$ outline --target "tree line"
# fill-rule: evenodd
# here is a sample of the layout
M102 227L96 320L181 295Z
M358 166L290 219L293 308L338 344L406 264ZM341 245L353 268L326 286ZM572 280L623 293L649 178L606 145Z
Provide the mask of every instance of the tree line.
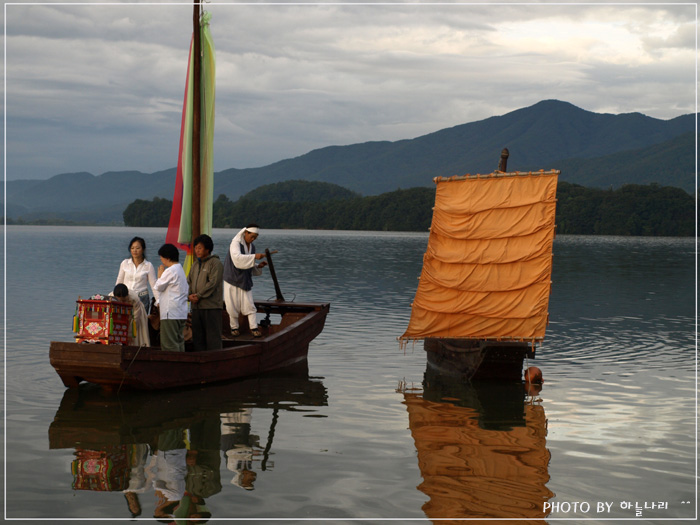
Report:
M233 202L222 194L215 201L213 207L213 226L217 228L235 228L253 221L272 229L311 229L389 231L427 231L431 222L435 190L430 188L401 189L375 196L362 197L350 192L325 192L332 184L303 181L287 181L261 187ZM626 185L616 190L591 188L560 181L557 192L556 224L558 234L622 235L627 236L695 236L695 199L680 188L652 185ZM151 201L139 199L128 205L123 214L125 226L165 227L168 223L172 201L156 198ZM308 195L315 191L314 201L308 201ZM327 185L320 192L317 184ZM332 195L330 200L323 195Z
M696 203L694 198L682 189L653 183L649 185L627 184L616 190L606 190L595 188L589 188L564 182L558 184L556 217L557 231L562 234L617 235L630 236L694 236L696 223L695 212Z

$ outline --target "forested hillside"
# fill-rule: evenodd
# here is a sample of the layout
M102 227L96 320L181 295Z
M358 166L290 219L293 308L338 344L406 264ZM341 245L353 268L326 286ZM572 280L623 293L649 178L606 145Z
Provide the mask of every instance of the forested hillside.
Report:
M618 188L625 184L657 184L682 188L691 193L695 193L695 180L691 175L694 171L696 144L695 132L691 132L679 136L671 140L645 148L625 151L591 159L565 159L557 164L556 169L562 170L560 179L587 187L610 188Z
M430 225L434 200L434 188L415 188L394 191L371 197L356 197L324 183L305 183L301 181L291 181L259 188L234 202L221 194L214 204L214 228L237 228L253 221L266 228L389 231L427 231ZM626 185L617 190L603 190L560 181L557 193L557 233L563 234L673 236L691 236L695 234L695 203L693 198L681 189L656 185ZM170 202L162 198L151 201L138 200L129 205L123 214L126 226L167 226L170 210ZM304 201L305 193L318 195L319 200L312 202ZM303 186L306 192L296 191Z
M233 201L261 186L292 180L332 183L365 196L378 195L401 188L432 187L432 177L492 172L497 166L501 150L506 147L510 150L509 171L556 169L563 171L560 180L589 187L618 188L625 184L649 184L654 182L662 186L677 186L695 195L695 115L690 114L667 120L660 120L637 113L614 115L589 112L563 101L546 100L505 114L440 130L423 136L390 142L382 141L324 147L293 158L254 168L231 168L216 172L214 178L214 196L222 194ZM40 219L84 221L101 224L119 223L123 209L136 199L172 198L176 170L172 168L159 172L117 171L95 176L89 173L64 173L45 180L6 181L6 217L29 222Z
M123 217L125 225L130 226L130 225L146 227L154 227L167 226L172 208L172 201L165 199L156 197L151 201L138 199L127 206L123 213Z
M558 233L565 234L621 235L644 236L695 236L695 203L693 198L679 188L659 186L655 184L647 185L626 185L617 190L605 190L590 188L564 182L560 182L558 186L556 220Z

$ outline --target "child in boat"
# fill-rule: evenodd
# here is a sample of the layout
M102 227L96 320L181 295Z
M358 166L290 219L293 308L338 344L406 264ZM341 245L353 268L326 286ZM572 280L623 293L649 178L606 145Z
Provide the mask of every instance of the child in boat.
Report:
M171 351L185 351L183 332L187 318L187 304L188 288L187 279L183 269L179 262L179 254L177 248L171 244L165 244L157 251L162 263L158 270L158 277L153 290L159 294L160 320L160 335L161 349Z
M137 294L129 290L125 284L120 283L116 285L113 291L110 295L114 297L117 301L127 303L132 305L132 316L131 323L134 323L129 328L129 337L128 341L130 345L143 346L150 346L150 340L148 326L148 318L142 302ZM135 335L134 332L134 325L135 327Z

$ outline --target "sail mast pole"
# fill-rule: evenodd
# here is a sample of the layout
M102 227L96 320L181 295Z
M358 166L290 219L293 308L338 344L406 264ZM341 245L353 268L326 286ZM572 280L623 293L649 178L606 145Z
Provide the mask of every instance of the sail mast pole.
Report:
M504 148L501 153L497 171L504 172L504 174L507 170L507 163L509 155L509 150L506 148Z
M201 234L200 209L200 182L201 178L200 173L200 149L201 141L200 134L201 112L201 96L200 92L201 70L201 41L200 18L200 5L199 0L193 0L193 98L193 122L192 145L192 241Z

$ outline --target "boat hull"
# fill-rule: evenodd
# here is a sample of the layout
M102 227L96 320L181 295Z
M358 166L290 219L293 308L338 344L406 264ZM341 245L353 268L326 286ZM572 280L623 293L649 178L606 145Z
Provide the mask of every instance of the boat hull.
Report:
M523 363L526 356L534 358L534 352L529 343L525 342L504 342L468 339L426 338L424 342L428 364L439 373L464 380L488 380L517 381L522 379Z
M292 365L306 359L309 344L323 329L329 309L328 303L296 303L268 301L256 303L259 312L281 315L281 323L262 328L264 336L258 339L247 336L223 341L225 347L221 350L197 352L175 352L163 351L157 347L141 347L121 345L83 344L72 342L50 342L50 361L66 387L76 387L84 381L100 385L108 389L127 388L154 390L211 383L253 376Z

